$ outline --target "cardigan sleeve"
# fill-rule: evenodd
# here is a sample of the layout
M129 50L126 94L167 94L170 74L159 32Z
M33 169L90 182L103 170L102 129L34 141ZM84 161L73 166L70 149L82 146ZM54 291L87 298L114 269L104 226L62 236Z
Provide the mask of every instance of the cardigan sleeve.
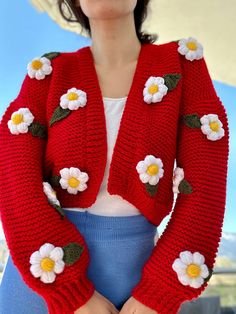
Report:
M43 79L33 79L26 75L24 79L18 96L9 104L2 117L0 125L0 205L2 225L11 257L25 283L45 300L50 314L71 314L86 302L92 295L95 288L92 282L85 276L89 261L89 253L83 236L69 219L61 214L49 199L43 187L43 161L47 140L47 126L45 105L50 84L50 75Z
M179 180L179 190L170 220L143 268L141 278L137 285L132 290L132 296L147 306L157 311L158 314L177 313L182 302L198 297L205 289L211 276L216 257L221 236L225 209L229 146L229 137L228 118L225 108L215 90L204 57L190 61L181 54L180 59L183 76L182 93L178 124L176 148L176 162L178 169L182 168L176 177L173 174L173 183ZM178 179L182 170L185 176Z

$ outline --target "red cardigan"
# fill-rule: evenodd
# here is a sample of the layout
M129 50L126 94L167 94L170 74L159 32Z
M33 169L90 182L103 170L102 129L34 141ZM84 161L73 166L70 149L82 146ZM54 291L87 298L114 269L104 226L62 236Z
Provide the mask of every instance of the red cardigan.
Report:
M222 230L226 198L226 187L229 146L229 132L226 111L214 88L203 56L192 60L180 51L179 40L162 44L142 44L132 84L122 118L110 166L108 188L109 194L118 194L137 207L150 222L158 226L171 211L174 201L174 193L178 193L170 220L143 269L141 280L132 290L133 297L161 314L177 313L182 302L198 297L207 286L214 265ZM1 219L8 246L14 263L28 286L45 299L50 314L72 314L92 296L95 287L86 275L89 259L89 252L83 237L73 224L64 216L63 207L89 207L95 202L105 170L107 149L105 118L101 92L90 47L86 46L76 51L45 54L42 58L28 63L28 70L18 95L10 104L3 115L0 126L0 197ZM48 183L48 190L42 186ZM174 171L175 159L177 167Z

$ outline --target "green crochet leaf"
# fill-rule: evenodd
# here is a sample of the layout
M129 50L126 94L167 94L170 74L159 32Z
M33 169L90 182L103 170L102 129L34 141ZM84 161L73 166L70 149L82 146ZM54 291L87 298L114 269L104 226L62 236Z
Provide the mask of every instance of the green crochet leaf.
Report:
M71 265L75 263L80 257L82 252L83 252L84 247L77 243L72 242L67 245L63 247L62 248L64 252L64 254L63 259L66 265Z
M62 177L58 175L54 175L49 178L49 183L54 187L58 187L60 186L60 182L59 182L61 178Z
M181 179L180 185L179 183L178 190L181 192L179 193L188 194L192 193L192 187L187 180L183 179L182 181Z
M209 281L211 277L213 274L213 269L208 268L209 273L208 277L204 278L204 282L205 282Z
M188 114L183 116L183 120L185 124L189 127L194 128L200 128L201 126L200 118L199 118L198 114L194 113L195 114Z
M46 126L41 124L37 122L32 122L32 123L28 128L28 129L32 134L33 136L40 137L44 139L48 138L47 137L47 128Z
M46 53L41 56L41 57L45 57L51 60L56 57L60 55L60 52L48 52L50 53Z
M71 112L71 110L69 109L64 109L60 107L62 106L58 106L55 110L49 124L51 126L57 121L58 121L68 116Z
M177 73L170 73L172 74L167 74L163 76L164 80L165 80L165 84L168 88L168 92L169 91L173 90L176 86L181 77L181 74Z
M65 213L62 207L56 204L51 204L58 212L60 214L62 219L64 219L65 215Z
M154 196L156 194L158 186L158 182L156 185L152 185L148 183L145 183L146 191L152 196Z

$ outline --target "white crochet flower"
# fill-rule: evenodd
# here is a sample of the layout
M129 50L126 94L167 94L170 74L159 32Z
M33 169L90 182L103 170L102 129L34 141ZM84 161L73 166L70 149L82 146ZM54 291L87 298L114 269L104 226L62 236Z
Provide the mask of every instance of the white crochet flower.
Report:
M46 75L49 75L52 71L51 60L45 57L35 57L32 61L28 63L27 68L29 77L31 78L35 78L38 80L44 79Z
M183 180L184 176L184 172L183 168L177 167L174 170L173 179L172 177L173 182L173 186L172 189L174 193L179 193L179 189L178 188L181 181Z
M65 262L63 260L64 252L62 248L60 247L56 247L52 244L48 243L44 243L40 248L39 251L36 251L31 254L30 259L30 271L34 277L38 278L39 277L42 282L47 283L51 283L55 281L56 275L63 272L65 266Z
M151 185L155 185L158 183L159 179L163 177L164 172L162 160L152 155L146 155L145 159L138 162L136 166L136 169L139 174L139 176L140 180L144 183L148 183L147 182Z
M144 101L149 104L153 102L154 103L159 102L162 100L163 96L167 94L168 88L165 84L164 78L160 77L158 77L150 76L146 82L145 84L145 88L143 90Z
M201 128L202 132L206 135L209 140L215 141L221 139L224 135L225 133L223 127L222 129L223 124L222 123L219 119L217 114L206 114L208 115L203 115L200 119L201 125L202 123Z
M47 197L50 203L55 204L59 206L60 206L60 203L58 199L57 200L56 192L48 182L43 182L43 190Z
M185 58L188 60L192 61L196 59L201 59L203 56L203 47L195 38L191 37L187 38L183 38L178 41L178 46L179 44L178 51L181 55L185 55Z
M12 113L11 118L8 122L8 127L11 133L17 135L21 133L27 133L28 131L28 126L33 122L34 118L33 114L31 112L28 108L21 108L16 111Z
M67 189L67 191L71 194L77 194L79 190L80 191L84 191L87 187L86 181L87 182L89 178L89 177L87 173L86 172L82 172L79 168L71 167L69 168L64 168L60 170L61 179L59 181L60 184L63 189Z
M60 106L64 109L76 110L80 107L84 107L86 105L87 99L87 94L83 91L75 88L71 88L69 89L68 89L67 93L61 96L60 99Z
M177 273L178 278L181 283L186 286L188 285L194 288L199 288L204 282L204 278L208 277L209 273L208 267L204 264L205 260L204 256L198 252L194 252L193 254L189 251L184 251L179 254L180 258L175 259L175 260L172 265L173 270Z

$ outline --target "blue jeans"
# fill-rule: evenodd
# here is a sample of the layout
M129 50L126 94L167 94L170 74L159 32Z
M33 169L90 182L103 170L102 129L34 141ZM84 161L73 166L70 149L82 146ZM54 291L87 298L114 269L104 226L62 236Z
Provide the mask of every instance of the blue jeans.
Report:
M88 276L94 284L97 291L107 298L120 310L125 302L130 296L131 289L140 281L142 268L149 257L155 245L154 240L156 234L158 235L156 226L149 222L142 214L130 216L103 216L89 213L86 211L82 212L65 210L66 215L70 221L74 223L78 229L84 236L90 253L90 262L87 271ZM48 312L46 303L42 297L37 294L29 287L25 284L13 262L11 256L9 255L4 271L0 289L0 314L47 314Z

